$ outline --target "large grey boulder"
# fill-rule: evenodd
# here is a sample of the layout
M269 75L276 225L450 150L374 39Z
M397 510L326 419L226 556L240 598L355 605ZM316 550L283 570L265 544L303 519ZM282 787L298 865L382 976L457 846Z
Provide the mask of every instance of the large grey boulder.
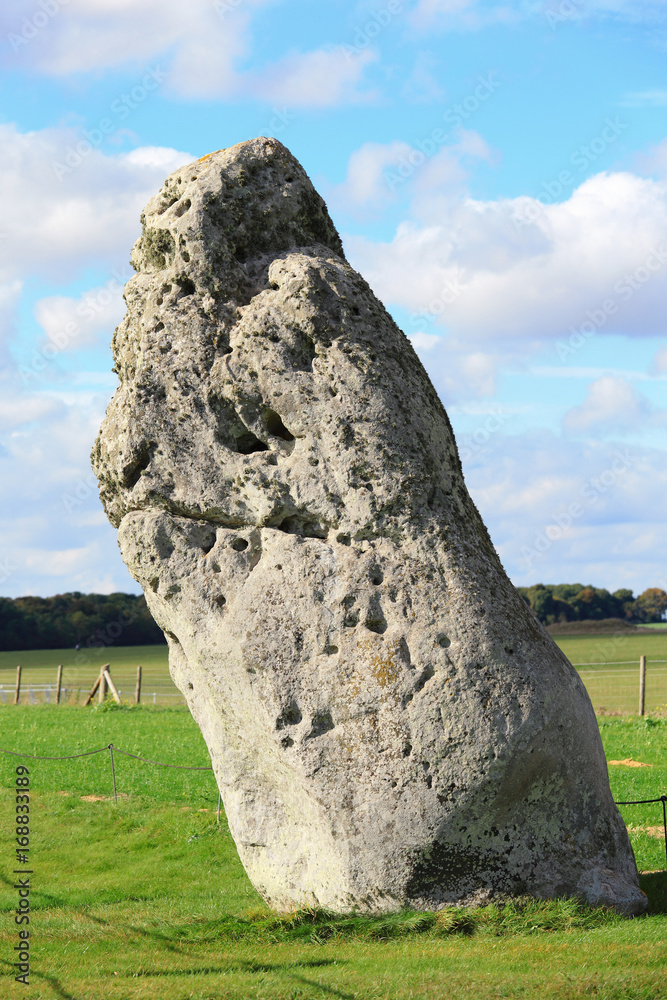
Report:
M170 670L206 740L240 858L257 890L278 910L316 904L336 910L387 911L406 905L429 909L497 894L574 895L636 914L646 908L626 830L610 794L605 760L593 710L578 675L509 583L466 487L447 415L410 344L358 273L347 264L337 232L302 167L277 140L258 139L210 155L173 173L145 210L142 235L132 253L137 274L126 287L127 315L113 337L119 384L93 453L103 501L119 536L122 555L169 641Z

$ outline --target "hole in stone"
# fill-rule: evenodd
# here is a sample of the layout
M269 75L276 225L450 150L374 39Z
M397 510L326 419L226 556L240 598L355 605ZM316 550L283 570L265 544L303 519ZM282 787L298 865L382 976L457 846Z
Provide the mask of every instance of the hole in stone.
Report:
M315 715L312 720L311 729L305 740L316 738L333 729L334 725L330 711L323 711Z
M291 515L286 517L278 524L271 526L283 532L304 537L326 539L328 535L328 529L322 526L319 522L312 520L306 520L303 515Z
M159 578L154 576L149 582L150 589L154 592L157 593L158 588L159 584Z
M296 702L292 701L282 712L276 722L276 729L281 730L289 726L298 725L302 720L302 714Z
M246 454L250 454L256 452L260 452L269 450L268 445L261 441L250 431L246 432L238 436L235 441L237 453Z
M383 582L384 578L383 573L378 569L374 569L371 573L371 581L375 586L379 586Z
M336 537L336 541L344 545L349 546L351 543L351 536L348 534L338 534Z
M217 563L211 563L211 568L214 573L219 573L221 572L221 568L219 564Z
M136 485L143 471L146 470L151 460L152 444L148 443L144 443L135 456L123 469L121 473L121 479L124 486L131 489Z
M387 628L387 623L384 618L374 617L366 620L364 624L368 630L377 634L383 634Z
M214 604L219 607L224 607L226 603L226 598L222 595L218 595L214 600Z
M404 745L403 752L403 757L409 757L412 751L412 746L409 742Z
M193 690L193 684L189 682L187 686L188 688L188 690Z
M353 628L357 626L359 622L359 616L355 611L346 615L343 621L343 626Z
M159 321L155 328L156 332L158 332L164 329L164 323Z
M204 539L201 544L201 548L204 554L208 554L212 550L215 545L216 541L216 533L212 530Z
M178 205L174 211L174 213L177 217L181 217L191 206L191 202L190 199L185 199L182 203Z
M506 646L505 645L504 650L508 655L512 655L514 652L513 648L511 648Z
M231 544L232 549L236 551L243 551L248 548L249 542L245 539L240 537L233 540Z
M325 654L329 655L333 655L338 654L339 650L338 646L334 645L327 645L324 650Z
M194 294L196 290L195 283L189 278L184 276L176 278L180 291L179 298L189 296Z
M288 748L294 745L294 741L291 737L287 736L281 740L281 746L284 748Z
M275 568L277 569L275 570L282 570L282 564L277 564Z
M426 778L426 784L429 789L433 786L432 785L433 780L431 775L429 773Z
M443 648L447 648L451 645L451 641L447 635L441 634L436 639L438 645Z
M433 666L429 663L424 669L417 680L414 687L414 692L417 693L421 691L425 685L435 674Z
M293 441L294 437L284 425L282 419L274 410L268 409L263 413L263 419L268 432L272 435L286 441Z

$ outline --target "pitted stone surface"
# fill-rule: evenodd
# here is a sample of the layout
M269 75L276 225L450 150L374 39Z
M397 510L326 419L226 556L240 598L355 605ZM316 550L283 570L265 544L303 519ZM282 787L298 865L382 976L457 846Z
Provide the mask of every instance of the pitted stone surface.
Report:
M610 794L605 761L593 709L577 674L511 586L465 486L448 418L411 346L364 281L348 264L328 212L299 164L277 140L258 139L211 155L174 173L145 209L143 235L132 252L137 275L126 286L127 315L113 338L119 384L92 455L107 513L118 529L122 554L169 641L170 670L206 740L240 857L254 885L277 910L316 904L338 910L387 911L406 905L426 908L498 894L575 895L634 914L646 908L626 830Z

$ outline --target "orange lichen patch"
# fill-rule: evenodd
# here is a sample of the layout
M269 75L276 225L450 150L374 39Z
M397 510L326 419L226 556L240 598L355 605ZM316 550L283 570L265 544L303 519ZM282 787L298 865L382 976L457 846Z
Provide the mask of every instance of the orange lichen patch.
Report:
M383 688L394 685L398 679L399 673L396 661L397 646L395 642L386 643L380 638L378 642L369 639L360 641L358 647L362 655L378 685Z
M198 159L200 160L196 161L200 163L203 162L213 156L217 155L217 153L224 151L222 150L218 150L208 154Z
M608 765L622 766L633 767L653 767L654 765L636 761L631 758L628 758L623 760L609 760Z

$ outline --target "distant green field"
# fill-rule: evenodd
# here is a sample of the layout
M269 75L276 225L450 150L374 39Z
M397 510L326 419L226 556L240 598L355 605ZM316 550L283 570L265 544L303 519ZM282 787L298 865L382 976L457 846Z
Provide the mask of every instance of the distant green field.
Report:
M560 636L554 637L559 646L577 668L598 714L633 714L638 712L639 690L639 661L641 654L647 657L645 709L648 714L667 714L667 631L657 630L655 634L644 634L625 636Z
M183 699L171 680L168 669L168 648L166 644L157 646L109 647L103 650L44 650L0 652L0 704L4 693L5 700L13 700L17 664L22 666L22 703L51 701L54 696L57 666L63 664L63 701L78 703L85 699L100 671L102 665L110 663L112 677L124 700L134 700L137 665L142 665L142 700L166 705L179 703Z
M167 645L131 647L110 647L103 650L41 650L0 653L0 703L13 701L17 663L22 666L22 703L53 701L57 665L63 663L64 701L81 704L94 682L103 663L110 663L112 676L124 700L133 701L137 665L142 664L142 697L145 702L173 706L183 700L170 678L167 659ZM639 660L641 654L647 656L646 711L653 714L667 713L667 629L657 628L654 633L625 636L559 636L554 639L579 671L598 714L636 713L638 709Z
M638 663L641 655L645 655L650 660L667 660L667 632L660 629L653 634L637 634L613 636L553 636L556 642L573 664L605 664L615 661L632 661Z

